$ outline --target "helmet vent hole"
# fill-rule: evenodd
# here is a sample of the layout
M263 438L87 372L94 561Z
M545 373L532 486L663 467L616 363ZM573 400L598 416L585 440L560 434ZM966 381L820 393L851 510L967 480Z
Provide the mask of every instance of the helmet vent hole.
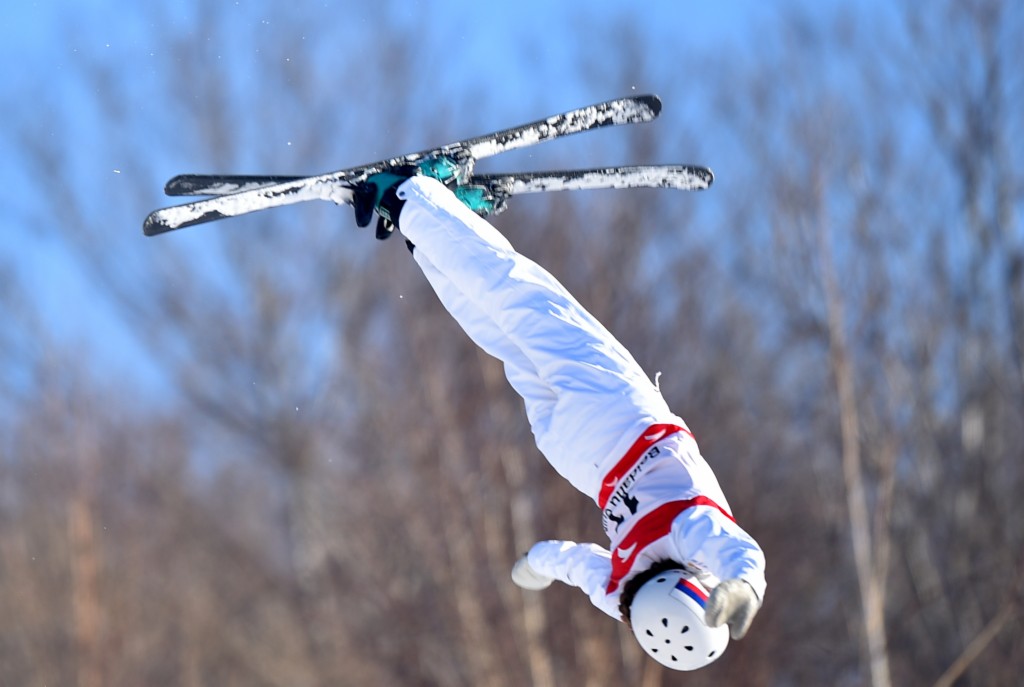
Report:
M669 622L667 618L662 618L662 625L667 628L669 624Z
M681 634L688 632L689 628L688 625L686 626L684 626L681 631Z
M653 637L653 634L650 629L646 630L646 634L649 636Z
M688 645L688 646L683 647L688 651L693 651L693 647Z
M663 577L659 577L661 578L658 578L657 583L663 583L667 581L667 578Z
M710 658L714 656L716 652L717 651L712 651L708 654L708 658Z
M670 645L672 643L670 639L667 639L663 641L665 641L665 644L669 644Z
M674 662L676 662L678 660L675 656L671 656L671 660Z

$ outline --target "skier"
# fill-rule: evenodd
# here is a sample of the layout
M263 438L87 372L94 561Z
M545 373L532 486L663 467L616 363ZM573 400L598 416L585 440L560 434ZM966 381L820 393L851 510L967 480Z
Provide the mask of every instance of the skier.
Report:
M361 185L354 202L358 225L365 226L378 213L378 238L386 238L396 226L407 240L414 257L444 306L479 347L503 361L508 381L523 398L538 448L563 477L598 503L610 547L566 541L540 541L513 565L512 580L523 589L542 590L556 580L580 588L600 610L627 624L646 653L662 665L675 670L694 670L720 657L730 638L744 637L766 591L764 552L736 522L721 488L683 420L671 412L658 389L620 343L574 299L550 273L515 251L509 241L480 216L496 209L485 189L461 185L459 167L452 159L431 158L417 166L376 174Z

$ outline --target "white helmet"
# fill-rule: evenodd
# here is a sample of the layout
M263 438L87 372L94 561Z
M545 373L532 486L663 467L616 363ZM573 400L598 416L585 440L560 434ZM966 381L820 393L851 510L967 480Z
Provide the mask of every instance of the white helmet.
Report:
M693 575L684 569L672 568L659 573L643 584L636 593L630 606L630 623L636 639L647 654L662 665L673 670L687 671L702 668L717 659L724 652L729 640L728 626L712 628L705 624L705 608L708 592Z

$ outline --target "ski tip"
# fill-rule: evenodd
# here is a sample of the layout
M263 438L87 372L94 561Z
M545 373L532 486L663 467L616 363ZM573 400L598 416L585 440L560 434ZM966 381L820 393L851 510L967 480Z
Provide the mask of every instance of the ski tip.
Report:
M148 237L159 235L169 230L159 219L155 217L156 213L152 213L143 221L143 234Z
M174 215L175 211L185 206L177 206L169 208L159 209L152 212L146 217L143 223L143 232L145 236L150 237L156 236L204 221L209 221L206 216L189 220L182 220ZM209 219L215 219L219 217L212 217Z
M683 190L698 191L707 189L711 187L714 181L715 177L713 172L710 168L702 166L686 166L685 168L690 178L690 185L677 187Z
M704 183L703 189L710 188L714 181L715 175L711 169L706 167L700 167L695 169L697 170L697 175Z
M177 175L167 181L164 187L164 193L168 196L172 196L187 195L188 193L185 187L186 185L186 175Z
M143 223L143 234L148 237L152 237L164 234L186 226L185 224L176 224L169 220L165 210L155 210L147 216Z
M660 113L662 108L662 102L659 96L652 94L646 94L636 97L637 101L641 102L649 108L653 117L657 117Z

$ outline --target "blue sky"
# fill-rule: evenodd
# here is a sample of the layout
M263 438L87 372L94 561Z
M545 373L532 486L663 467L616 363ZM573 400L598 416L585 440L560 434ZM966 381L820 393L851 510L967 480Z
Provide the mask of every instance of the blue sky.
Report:
M115 244L142 242L140 226L146 211L162 205L161 183L176 172L216 170L189 122L174 119L179 104L163 90L165 76L180 58L181 47L230 65L231 82L223 87L258 90L266 86L257 70L261 56L272 52L288 62L289 44L283 41L307 41L323 51L345 51L361 45L363 50L390 50L386 42L390 26L415 24L416 77L427 84L441 78L449 90L463 95L458 107L468 123L431 124L450 138L481 132L624 94L600 81L561 76L569 72L571 57L583 51L599 56L625 16L633 18L650 47L650 59L672 56L659 66L662 79L685 79L699 66L688 62L709 54L736 54L737 60L771 37L758 34L770 16L765 3L744 0L716 3L673 0L635 5L620 2L393 2L385 14L370 2L248 2L217 3L237 30L214 36L202 21L209 4L194 1L160 3L159 24L145 5L98 0L90 3L8 2L0 9L0 60L14 66L0 81L0 109L7 124L0 138L0 204L4 208L0 263L13 266L52 334L69 342L93 347L114 363L134 344L119 329L115 314L63 246L62 236L75 228L54 225L53 205L72 192L88 212L105 217ZM286 126L275 129L283 139L263 142L258 112L239 123L253 140L253 151L243 151L234 163L238 172L319 172L404 151L376 147L402 138L402 133L366 131L358 140L326 141L321 156L293 149ZM60 164L75 170L81 187L72 190L54 187L24 163L23 154L34 138L59 141ZM119 136L103 132L97 100L112 93L126 111L124 136L153 143L151 158L127 157ZM411 103L381 102L374 83L328 95L339 108L416 108L429 120L435 107L422 97L410 97ZM109 76L108 93L83 77L83 65L100 65ZM474 93L486 92L492 111L486 116L471 110ZM314 62L294 65L298 71L320 69L315 51L296 51L296 61L312 55ZM57 111L60 131L46 128L46 115ZM692 107L694 103L666 102L666 109ZM274 158L275 170L259 167L263 158ZM362 55L357 49L350 55L356 72ZM199 244L202 235L181 238ZM183 145L167 145L168 138L183 142ZM366 36L374 36L374 45L366 46Z

